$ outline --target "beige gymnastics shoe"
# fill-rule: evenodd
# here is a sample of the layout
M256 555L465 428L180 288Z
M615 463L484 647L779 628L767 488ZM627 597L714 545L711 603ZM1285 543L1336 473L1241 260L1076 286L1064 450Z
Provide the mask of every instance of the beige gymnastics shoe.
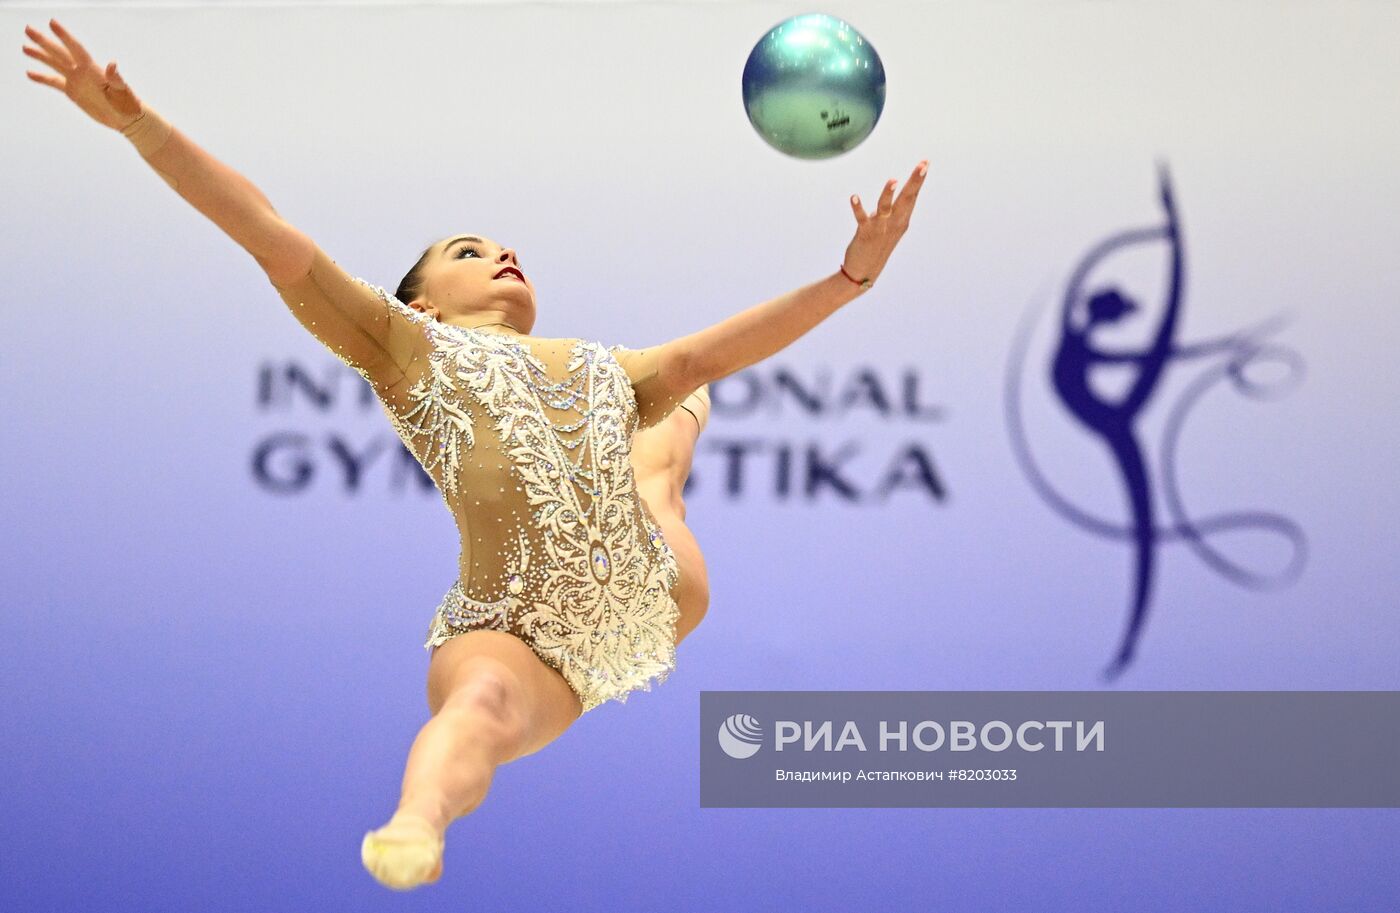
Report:
M704 384L686 398L680 405L693 415L698 423L702 433L708 421L711 403L709 392L709 384Z
M383 885L398 890L407 890L423 884L436 882L441 877L444 840L429 822L417 816L396 814L386 826L365 834L361 848L362 864Z

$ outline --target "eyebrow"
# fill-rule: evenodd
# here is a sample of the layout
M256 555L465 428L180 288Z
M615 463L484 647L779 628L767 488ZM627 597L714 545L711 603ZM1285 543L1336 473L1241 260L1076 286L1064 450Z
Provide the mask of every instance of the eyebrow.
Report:
M461 236L450 241L443 247L442 254L446 255L451 248L458 243L464 241L468 242L483 243L483 239L473 236Z

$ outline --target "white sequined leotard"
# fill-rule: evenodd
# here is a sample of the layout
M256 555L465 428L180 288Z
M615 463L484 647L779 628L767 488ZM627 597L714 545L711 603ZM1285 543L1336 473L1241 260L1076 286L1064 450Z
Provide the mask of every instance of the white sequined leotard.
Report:
M451 325L408 307L383 289L347 275L320 253L309 274L297 284L275 287L304 324L373 386L398 435L433 479L459 527L461 550L458 576L432 618L426 649L472 629L498 629L516 634L567 680L586 710L664 681L674 668L677 607L670 594L679 577L675 557L636 488L629 454L632 432L662 419L679 401L674 395L657 393L649 375L648 352L575 339L538 339ZM361 331L413 333L415 357L399 371L369 373L361 362L351 319L335 332L323 326L335 314L351 316ZM363 322L369 296L384 324L369 327Z

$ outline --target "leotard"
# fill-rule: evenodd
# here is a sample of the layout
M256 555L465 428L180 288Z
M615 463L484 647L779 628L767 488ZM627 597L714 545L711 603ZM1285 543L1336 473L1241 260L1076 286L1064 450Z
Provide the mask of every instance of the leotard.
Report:
M539 339L452 325L409 307L379 286L349 275L319 249L308 274L295 283L274 287L304 326L370 383L399 437L430 476L456 521L461 543L458 574L431 619L425 650L467 631L490 628L514 633L569 683L586 711L663 682L674 668L677 607L670 593L678 580L677 561L636 487L629 454L633 432L662 420L686 395L667 391L657 376L655 351L574 339ZM397 333L402 364L385 364L382 341Z

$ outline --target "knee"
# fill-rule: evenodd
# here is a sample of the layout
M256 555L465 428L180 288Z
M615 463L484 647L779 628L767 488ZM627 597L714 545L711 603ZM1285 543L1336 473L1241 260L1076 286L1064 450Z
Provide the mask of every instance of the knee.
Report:
M470 714L488 720L492 728L498 732L501 739L513 749L523 742L528 728L525 688L518 675L505 663L486 657L475 657L461 670L459 679L443 706L443 710Z

